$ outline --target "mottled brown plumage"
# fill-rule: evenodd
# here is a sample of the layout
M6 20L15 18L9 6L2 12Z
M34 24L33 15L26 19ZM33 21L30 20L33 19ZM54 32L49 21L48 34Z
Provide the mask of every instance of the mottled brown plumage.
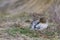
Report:
M46 19L47 20L45 17L41 17L39 21L41 23L46 23Z

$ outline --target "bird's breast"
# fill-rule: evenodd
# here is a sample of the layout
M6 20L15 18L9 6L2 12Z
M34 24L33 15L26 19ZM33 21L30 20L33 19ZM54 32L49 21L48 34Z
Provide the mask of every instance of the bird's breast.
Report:
M40 24L36 25L36 28L39 28L43 30L44 29L48 27L48 24L38 23Z

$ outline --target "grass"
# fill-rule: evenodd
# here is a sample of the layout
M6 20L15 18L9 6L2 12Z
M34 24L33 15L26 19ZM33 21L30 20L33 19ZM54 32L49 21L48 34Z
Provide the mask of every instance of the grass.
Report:
M30 28L24 28L14 27L12 28L7 30L8 34L14 37L17 35L18 32L20 35L23 35L33 38L31 37L36 38L41 38L40 34L39 36L40 33L36 33L38 32L32 30L31 32ZM44 33L48 36L50 36L50 38L47 37L46 40L48 39L53 40L59 40L56 32L46 32ZM43 36L42 38L44 39ZM54 34L54 38L53 36Z
M47 4L51 2L53 0L46 0L45 4Z
M9 15L9 18L13 20L19 19L24 21L28 19L30 19L30 17L28 13L24 12L21 13L13 15Z
M30 28L23 28L15 27L7 30L8 34L13 35L11 36L16 36L18 32L20 35L23 34L30 37L41 37L39 32L38 34L36 31L32 31L28 29ZM27 20L25 19L30 19L30 17L27 13L23 12L23 13L12 16L8 17L12 19L10 20L14 19L17 19L18 18L22 20L23 21ZM58 40L57 35L55 37L55 32L44 31L46 32L44 34L48 36L51 36L52 37L54 34L55 38L54 36L53 40ZM7 16L7 14L6 14L0 14L0 17L2 20L7 18L4 16ZM55 23L54 23L49 26L53 27L54 26L50 26L54 24L55 26ZM60 32L59 30L58 33ZM14 26L15 26L15 25L14 24ZM18 24L18 26L19 26L19 25ZM53 38L51 38L51 39L52 39Z
M32 31L28 28L13 28L11 29L10 29L7 31L10 35L15 36L16 36L17 33L27 35L25 36L34 37L39 37L39 35L34 31Z
M9 14L4 13L0 13L0 17L4 17Z
M5 21L7 17L6 16L10 14L4 13L0 13L0 22L1 22Z
M52 32L45 32L45 34L49 36L52 36L56 33Z

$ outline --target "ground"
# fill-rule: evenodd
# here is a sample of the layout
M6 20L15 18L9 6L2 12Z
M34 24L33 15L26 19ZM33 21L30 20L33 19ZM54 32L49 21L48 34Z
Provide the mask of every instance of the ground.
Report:
M0 40L60 40L60 15L59 17L60 14L60 10L59 12L60 8L60 0L0 0ZM41 16L44 16L48 18L49 20L49 24L48 28L40 32L41 31L31 31L30 28L31 21L34 19L39 19L37 18ZM28 29L25 29L26 28Z
M26 21L26 20L32 20L31 16L29 16L29 14L25 13L24 11L23 13L20 14L17 14L17 15L9 15L9 14L7 14L5 15L5 14L0 14L2 16L0 16L0 40L60 40L58 39L59 37L57 36L57 32L54 31L55 29L54 28L57 25L54 23L54 26L53 23L51 23L50 27L52 26L52 28L47 28L47 30L42 31L43 33L42 35L40 35L41 33L39 33L39 31L31 31L29 30L30 24L31 23L30 21ZM50 24L50 23L49 23ZM21 29L22 28L22 29ZM26 29L25 28L26 28ZM54 29L54 30L53 29ZM39 35L40 35L40 36Z

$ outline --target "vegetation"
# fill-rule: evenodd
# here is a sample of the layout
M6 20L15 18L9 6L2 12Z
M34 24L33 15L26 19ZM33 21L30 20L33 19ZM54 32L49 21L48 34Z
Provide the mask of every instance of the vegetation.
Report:
M60 40L60 18L59 17L60 17L59 15L60 15L59 9L60 10L60 7L59 4L60 4L60 1L59 0L31 0L29 1L29 0L14 0L12 1L12 0L9 1L8 0L0 0L0 37L1 37L0 40L5 40L5 35L7 37L7 39L9 39L10 40L11 38L9 37L10 35L14 37L18 34L18 35L24 35L30 38L34 38L35 39L35 38L41 38L39 40L41 39L41 40L47 40L50 39L50 40ZM30 25L29 25L33 19L32 17L33 17L33 11L35 15L37 13L38 15L36 15L34 17L37 16L36 19L38 19L38 16L40 17L39 13L43 14L43 15L41 15L42 16L44 15L45 16L50 19L48 19L49 20L49 27L47 29L40 32L40 31L36 31L36 30L30 30L30 28L29 28ZM25 24L29 26L24 26ZM2 32L6 30L7 32ZM23 12L23 11L26 11L26 12ZM1 38L4 38L4 39L1 39ZM11 40L14 40L15 38ZM28 14L27 12L29 12ZM30 21L31 18L31 21ZM9 35L6 35L9 34ZM21 12L22 11L22 13ZM2 31L2 30L4 30ZM20 2L21 1L21 2ZM30 15L31 14L31 15ZM32 16L31 15L32 15ZM9 38L8 37L9 37ZM20 37L19 37L20 38ZM16 39L17 39L17 38ZM46 39L45 39L46 38Z
M16 33L23 34L30 37L39 37L39 35L34 31L32 31L28 28L14 28L10 29L7 31L10 35L15 36L16 36Z

